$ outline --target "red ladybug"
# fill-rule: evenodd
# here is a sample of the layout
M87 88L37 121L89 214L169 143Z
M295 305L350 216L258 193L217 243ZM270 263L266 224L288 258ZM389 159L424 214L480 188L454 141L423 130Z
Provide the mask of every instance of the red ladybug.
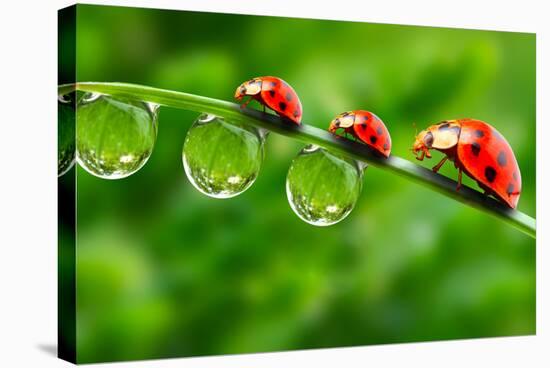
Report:
M302 106L297 94L291 86L283 80L279 78L270 76L265 76L252 79L241 84L237 89L234 98L240 101L245 96L252 97L241 106L245 107L253 98L264 105L264 111L266 106L273 110L279 115L289 119L299 125L302 117Z
M339 115L330 123L329 130L332 133L336 133L338 129L343 129L343 135L350 134L384 156L389 157L391 150L391 137L384 123L374 114L368 111L362 110L356 110L343 113Z
M448 120L431 126L417 135L412 149L418 160L423 160L425 156L431 159L430 149L435 149L447 155L433 168L434 173L438 171L447 159L451 159L459 170L457 191L460 189L463 171L478 183L487 195L492 195L512 208L516 208L520 197L522 184L520 170L513 151L507 141L494 127L480 120L468 119L460 119L458 120Z

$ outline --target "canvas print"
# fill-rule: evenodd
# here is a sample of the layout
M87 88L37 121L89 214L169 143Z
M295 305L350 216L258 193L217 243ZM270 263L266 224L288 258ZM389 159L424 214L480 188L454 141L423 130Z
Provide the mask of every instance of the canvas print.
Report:
M535 334L536 155L535 136L535 34L338 21L89 5L76 5L59 11L58 157L59 249L59 357L77 363L86 363L278 351Z

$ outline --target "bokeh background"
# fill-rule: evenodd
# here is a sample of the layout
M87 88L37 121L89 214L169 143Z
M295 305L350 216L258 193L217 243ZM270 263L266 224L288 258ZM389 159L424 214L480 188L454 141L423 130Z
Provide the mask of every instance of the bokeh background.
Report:
M186 133L198 114L164 107L160 109L158 138L151 159L138 173L116 182L99 179L77 167L77 344L78 362L87 362L238 353L528 334L535 334L535 240L500 221L412 182L372 167L365 172L362 194L351 216L335 226L320 229L304 223L290 210L284 190L288 165L304 145L272 133L266 142L264 163L256 183L242 195L228 200L211 199L197 192L185 177L180 154ZM324 128L337 113L353 109L368 109L383 119L392 134L394 154L416 161L409 150L415 134L414 122L421 128L444 119L471 117L490 122L510 141L522 171L523 191L518 210L535 216L535 34L530 34L128 8L77 5L77 80L130 82L231 100L236 86L253 76L279 75L293 86L304 104L304 122ZM448 163L440 173L456 178L457 171ZM419 163L431 168L442 155ZM465 185L478 187L467 177Z

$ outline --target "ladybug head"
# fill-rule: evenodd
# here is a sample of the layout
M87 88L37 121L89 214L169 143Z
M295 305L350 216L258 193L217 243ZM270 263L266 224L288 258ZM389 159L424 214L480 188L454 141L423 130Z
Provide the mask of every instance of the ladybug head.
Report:
M412 150L415 155L417 159L422 160L425 156L431 159L431 155L429 151L432 147L434 139L433 133L429 130L424 130L416 135L415 141L413 144Z
M339 119L335 118L337 119L332 120L329 126L329 132L334 133L340 128L340 123Z
M345 129L349 128L353 125L355 117L351 112L344 112L336 117L336 118L332 120L329 126L329 132L334 133L339 129L341 128Z
M260 79L256 78L251 80L250 80L243 83L239 86L237 88L234 97L235 99L240 100L245 96L252 96L256 95L261 91L262 83Z
M443 152L450 149L457 146L461 129L461 123L456 120L446 120L436 124L432 125L426 129L417 134L411 151L416 154L417 159L421 160L425 157L432 158L428 150L435 149Z

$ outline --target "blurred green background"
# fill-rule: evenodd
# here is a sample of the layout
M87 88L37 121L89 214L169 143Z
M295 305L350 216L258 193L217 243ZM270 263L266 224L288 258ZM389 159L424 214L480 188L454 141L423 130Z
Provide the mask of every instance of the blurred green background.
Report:
M86 362L237 353L526 334L535 334L535 241L502 222L423 187L376 168L366 169L362 195L350 217L335 226L321 229L304 223L290 210L285 193L285 179L290 163L304 145L272 133L266 141L265 159L257 181L246 193L229 200L210 199L196 191L185 177L180 155L186 132L198 114L161 107L158 138L151 159L137 174L117 181L100 180L77 167L77 361ZM416 162L409 150L415 133L413 122L421 128L444 119L471 117L489 122L507 138L514 150L522 172L523 190L518 210L535 216L535 34L529 34L143 9L77 5L77 80L130 82L231 100L237 84L256 76L277 75L292 84L304 105L304 122L324 128L337 113L354 109L373 110L386 124L392 135L393 153ZM440 173L456 179L457 171L448 163ZM431 168L442 155L420 163ZM464 184L478 188L468 177Z

